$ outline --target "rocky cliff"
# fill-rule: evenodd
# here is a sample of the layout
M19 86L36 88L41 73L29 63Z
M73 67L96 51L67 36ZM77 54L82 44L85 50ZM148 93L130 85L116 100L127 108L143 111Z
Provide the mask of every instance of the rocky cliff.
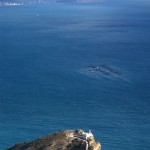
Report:
M94 138L93 134L90 132L85 132L82 130L64 130L66 131L55 132L57 133L47 135L41 138L35 140L31 142L26 142L18 144L17 143L14 147L6 149L9 150L101 150L101 144L97 141Z

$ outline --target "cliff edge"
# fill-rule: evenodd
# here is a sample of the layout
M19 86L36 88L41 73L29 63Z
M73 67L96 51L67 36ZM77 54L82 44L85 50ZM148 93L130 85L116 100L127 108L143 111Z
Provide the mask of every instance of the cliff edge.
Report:
M17 143L14 147L6 149L9 150L101 150L101 144L97 141L94 139L94 135L89 131L90 132L83 132L85 131L78 129L80 130L68 130L57 132L56 133L47 135L41 138L35 140L31 142L26 142L18 144Z

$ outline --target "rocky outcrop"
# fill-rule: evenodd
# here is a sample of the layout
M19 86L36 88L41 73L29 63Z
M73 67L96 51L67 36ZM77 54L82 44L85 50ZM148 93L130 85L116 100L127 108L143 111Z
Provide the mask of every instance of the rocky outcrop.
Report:
M55 132L57 133L47 135L41 138L35 140L31 142L26 142L18 144L17 143L14 147L6 149L9 150L101 150L101 144L97 141L94 138L93 134L90 132L85 132L82 130L64 130L66 131Z

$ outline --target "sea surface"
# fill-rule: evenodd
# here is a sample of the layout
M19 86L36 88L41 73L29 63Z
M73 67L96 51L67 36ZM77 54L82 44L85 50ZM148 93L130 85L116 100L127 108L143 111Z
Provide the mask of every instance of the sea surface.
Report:
M97 139L101 142L103 150L150 150L150 2L145 0L141 1L134 0L130 1L112 1L108 0L99 4L60 4L44 5L22 6L14 6L0 7L0 150L3 150L19 142L30 141L46 134L65 129L83 129L86 131L91 130ZM109 75L87 71L88 66L99 66L105 65L111 68L115 68L122 73L118 76L110 73Z

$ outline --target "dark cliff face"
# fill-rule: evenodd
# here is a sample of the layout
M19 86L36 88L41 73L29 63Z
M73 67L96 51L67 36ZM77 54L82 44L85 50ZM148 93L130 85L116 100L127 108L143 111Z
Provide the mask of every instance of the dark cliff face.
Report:
M84 149L88 148L88 150L101 150L101 146L100 143L94 140L94 137L93 137L90 139L85 139L87 140L77 137L77 133L75 136L74 133L79 130L64 130L66 131L55 132L57 133L47 135L41 138L35 140L31 142L26 142L18 144L11 148L6 149L9 150L86 150ZM80 131L82 131L81 129Z

